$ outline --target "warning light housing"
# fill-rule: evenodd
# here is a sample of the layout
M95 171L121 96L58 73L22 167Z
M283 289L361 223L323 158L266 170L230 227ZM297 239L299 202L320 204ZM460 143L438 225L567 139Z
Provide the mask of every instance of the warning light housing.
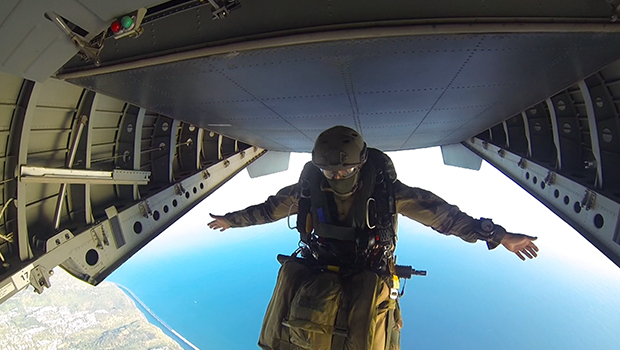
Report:
M128 36L137 37L143 32L143 28L141 26L143 20L146 13L146 8L141 8L133 12L122 16L114 20L110 25L110 29L113 34L115 39L119 39Z

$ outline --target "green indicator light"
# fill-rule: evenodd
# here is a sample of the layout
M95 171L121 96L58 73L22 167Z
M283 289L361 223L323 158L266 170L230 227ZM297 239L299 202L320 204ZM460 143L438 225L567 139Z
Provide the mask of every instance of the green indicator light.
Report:
M133 24L133 18L129 16L125 16L121 18L121 23L124 29L126 29L130 28Z

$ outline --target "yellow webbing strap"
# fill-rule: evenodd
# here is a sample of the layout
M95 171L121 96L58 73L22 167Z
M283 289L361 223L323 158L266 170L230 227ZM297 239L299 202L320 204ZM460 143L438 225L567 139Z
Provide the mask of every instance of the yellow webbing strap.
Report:
M397 300L400 287L400 281L398 275L393 275L392 278L390 293L389 307L387 315L386 330L386 342L385 349L390 350L392 334L395 323L394 315L396 307L396 300Z

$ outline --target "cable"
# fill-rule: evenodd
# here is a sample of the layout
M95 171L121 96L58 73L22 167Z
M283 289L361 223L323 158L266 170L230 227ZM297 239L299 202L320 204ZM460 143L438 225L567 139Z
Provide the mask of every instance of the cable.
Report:
M13 201L14 201L14 198L10 198L4 205L1 210L0 213L0 219L2 218L9 204ZM0 233L0 238L1 238L9 242L12 242L12 235L7 236L3 234Z

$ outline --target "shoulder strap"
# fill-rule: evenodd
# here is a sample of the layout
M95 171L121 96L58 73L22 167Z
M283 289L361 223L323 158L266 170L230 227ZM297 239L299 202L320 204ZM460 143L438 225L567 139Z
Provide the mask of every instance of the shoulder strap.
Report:
M308 243L310 232L307 232L308 224L308 219L311 209L311 198L310 186L311 176L315 175L314 172L316 168L311 162L307 162L300 176L299 183L301 189L298 204L297 224L296 226L300 236L301 242Z
M376 201L376 205L377 215L384 216L390 216L396 214L396 206L394 189L393 185L397 178L394 166L390 158L384 153L376 149L371 148L369 151L369 161L373 162L375 166L375 177L373 195Z
M393 163L388 155L381 151L377 149L373 148L368 148L368 160L374 163L376 168L383 170L386 179L393 183L397 180L397 175Z

